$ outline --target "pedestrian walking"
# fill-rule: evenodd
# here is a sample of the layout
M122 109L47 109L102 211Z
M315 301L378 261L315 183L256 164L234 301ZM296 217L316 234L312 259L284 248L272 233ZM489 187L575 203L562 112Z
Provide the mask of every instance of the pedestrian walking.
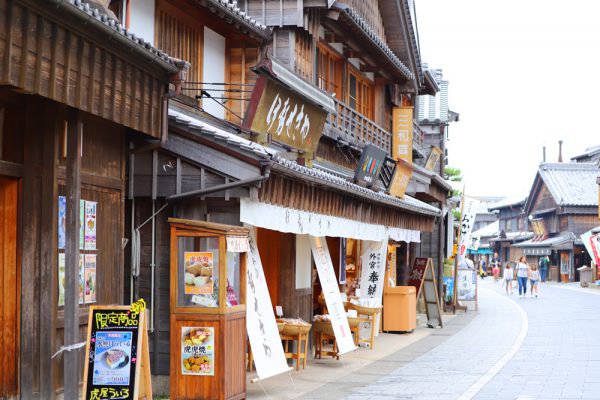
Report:
M550 262L549 258L546 254L545 256L541 257L539 261L539 273L540 271L541 282L545 282L546 280L548 267Z
M485 258L483 256L480 262L480 275L482 279L486 277L487 275L487 266Z
M519 289L519 295L522 299L526 295L527 283L530 273L530 269L526 262L526 256L521 256L515 268Z
M511 267L510 262L507 262L505 266L504 272L503 279L505 286L506 293L512 295L513 293L512 280L513 282L513 271Z
M540 280L540 271L538 270L538 266L534 264L531 264L530 269L530 275L529 280L530 278L531 292L531 297L535 297L537 298L539 294L539 289L538 285Z

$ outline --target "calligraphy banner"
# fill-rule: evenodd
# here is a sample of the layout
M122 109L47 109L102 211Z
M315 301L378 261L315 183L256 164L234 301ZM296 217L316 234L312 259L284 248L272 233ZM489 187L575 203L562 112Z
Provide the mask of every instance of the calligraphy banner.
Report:
M266 379L275 375L289 371L278 329L260 257L256 243L254 232L250 231L249 246L250 251L246 253L247 257L246 318L246 328L255 363L257 374L260 379Z
M370 299L368 307L374 307L381 306L383 293L386 262L387 260L387 241L364 241L363 252L361 257L362 263L360 286L361 290L361 299ZM361 325L360 334L362 338L370 335L370 327L367 322ZM381 313L376 316L375 322L379 327ZM379 333L377 329L375 335L377 337Z
M384 241L380 242L372 241L364 241L363 252L361 257L362 263L362 267L360 284L361 292L361 297L374 298L381 301L383 290L383 282L387 257L387 243Z
M398 159L392 181L390 185L389 192L392 196L403 198L412 176L413 170L411 164L402 160L403 159Z
M434 170L441 157L443 153L441 149L440 148L435 146L431 146L430 154L429 155L427 161L425 165L425 169L432 171Z
M310 236L312 252L315 262L319 278L324 295L326 304L330 317L340 355L356 349L344 307L327 244L324 237L318 237Z
M463 196L462 205L462 209L460 225L460 236L458 245L457 264L459 267L463 265L467 249L470 244L471 235L476 213L479 205L479 201L469 197Z
M393 138L392 157L395 159L402 159L412 164L413 130L413 107L393 107Z

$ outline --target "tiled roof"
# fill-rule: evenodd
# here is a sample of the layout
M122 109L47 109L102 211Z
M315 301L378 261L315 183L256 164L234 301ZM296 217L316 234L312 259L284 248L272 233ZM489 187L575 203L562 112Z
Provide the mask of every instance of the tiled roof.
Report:
M489 204L489 209L490 211L512 206L513 207L520 206L518 205L523 206L525 203L527 197L525 196L519 196L515 197L508 197L490 205Z
M340 176L327 172L317 168L309 168L298 164L294 161L288 160L274 154L273 158L276 163L298 173L315 178L326 184L350 190L358 195L404 209L405 210L432 216L439 216L441 213L439 209L409 196L406 196L401 199L357 185Z
M410 10L410 2L408 0L404 0L404 8L409 12L405 12L408 23L408 29L412 45L414 50L417 68L418 70L420 81L424 80L424 73L421 60L420 51L417 41L415 29L412 19L412 16Z
M492 237L498 233L499 229L499 221L496 221L483 227L477 230L472 233L472 236L478 236L484 238Z
M577 160L577 159L590 157L599 153L600 153L600 144L596 146L588 147L585 151L585 152L576 156L572 157L571 156L571 160Z
M169 120L188 129L190 129L214 140L230 146L234 146L263 158L267 158L269 154L265 148L261 145L246 139L236 134L217 127L192 116L183 113L169 107L168 114Z
M271 29L251 17L238 7L238 0L207 0L207 2L214 7L218 7L222 11L231 17L235 18L237 21L241 22L260 36L265 38L271 35Z
M130 41L132 45L137 45L141 49L146 51L151 54L157 59L171 65L175 69L180 69L182 61L171 58L167 54L156 48L142 38L137 36L123 27L119 22L109 17L99 10L80 0L66 0L63 4L67 7L73 7L88 15L81 14L81 18L90 18L97 21L114 31L114 33L123 37Z
M598 206L598 187L596 180L600 173L596 163L542 163L539 168L538 173L552 195L557 204L564 206Z
M344 12L363 32L366 35L370 38L373 43L377 45L380 49L401 72L409 80L414 80L415 77L412 71L405 65L402 62L392 50L377 34L363 18L354 10L350 7L340 4L336 4L337 8Z
M520 243L514 244L515 247L553 247L555 248L565 244L574 240L575 240L575 233L569 232L559 236L550 238L540 241L534 241L534 238Z

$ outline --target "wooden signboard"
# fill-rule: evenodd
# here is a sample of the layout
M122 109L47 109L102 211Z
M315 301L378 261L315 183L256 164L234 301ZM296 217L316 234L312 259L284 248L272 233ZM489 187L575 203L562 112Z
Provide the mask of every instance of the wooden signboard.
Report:
M140 300L130 306L90 306L84 369L83 394L83 400L126 399L152 399L152 394L147 331L144 300Z
M425 305L428 322L428 327L443 327L443 322L441 316L441 310L432 258L416 258L413 265L409 279L408 285L416 287L416 296L418 300L420 294L422 294Z

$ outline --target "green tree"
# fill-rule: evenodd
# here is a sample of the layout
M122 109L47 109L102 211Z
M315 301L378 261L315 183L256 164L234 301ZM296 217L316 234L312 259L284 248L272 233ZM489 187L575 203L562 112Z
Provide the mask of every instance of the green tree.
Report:
M444 174L444 179L448 181L455 182L461 182L463 177L462 176L462 171L458 168L449 167L445 167ZM461 214L460 208L454 208L452 211L453 215L456 220L460 220ZM451 196L459 196L463 193L459 190L452 189Z

